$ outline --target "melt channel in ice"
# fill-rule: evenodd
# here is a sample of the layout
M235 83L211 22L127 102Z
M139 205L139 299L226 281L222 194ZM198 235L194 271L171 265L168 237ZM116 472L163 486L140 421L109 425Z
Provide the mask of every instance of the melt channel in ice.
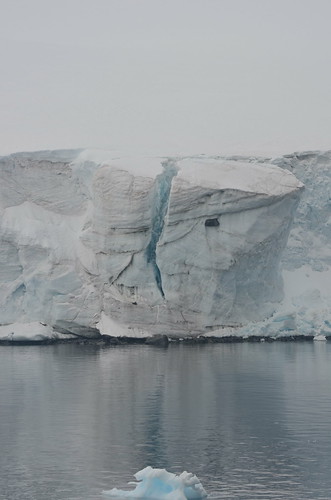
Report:
M196 475L185 471L178 475L169 472L164 469L159 469L148 466L134 475L138 482L128 483L136 486L134 490L126 491L115 488L108 491L104 491L103 495L114 498L137 498L143 500L199 500L207 498L207 494Z

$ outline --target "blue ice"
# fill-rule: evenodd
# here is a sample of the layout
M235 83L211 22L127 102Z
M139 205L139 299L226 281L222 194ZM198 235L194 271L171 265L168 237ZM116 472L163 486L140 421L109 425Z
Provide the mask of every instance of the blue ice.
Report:
M207 494L199 480L194 474L185 471L178 475L169 472L164 469L155 469L151 467L147 467L135 474L136 482L130 484L135 484L135 489L127 491L121 490L114 488L108 491L104 491L103 495L110 497L119 499L124 498L137 498L143 500L201 500L207 498Z

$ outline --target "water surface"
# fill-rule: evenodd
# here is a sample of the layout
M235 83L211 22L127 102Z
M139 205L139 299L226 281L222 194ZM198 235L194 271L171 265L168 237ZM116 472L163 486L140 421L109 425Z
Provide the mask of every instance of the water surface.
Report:
M331 342L291 343L280 342L183 346L173 344L167 349L143 346L104 348L96 346L64 345L42 346L0 346L0 500L98 500L103 489L124 488L135 472L148 465L165 468L175 473L187 470L196 473L212 498L233 500L262 499L331 500Z

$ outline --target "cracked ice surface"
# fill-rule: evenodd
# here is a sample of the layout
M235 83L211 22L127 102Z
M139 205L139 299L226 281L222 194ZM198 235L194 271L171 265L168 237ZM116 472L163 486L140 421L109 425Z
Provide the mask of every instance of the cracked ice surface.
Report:
M266 161L196 157L183 159L125 157L116 152L81 150L14 154L0 159L0 323L7 326L1 336L8 335L8 324L40 323L61 334L76 334L93 337L100 334L142 336L160 333L176 336L197 335L228 326L239 327L272 315L283 297L282 278L279 265L302 189L302 185L285 165L285 170Z

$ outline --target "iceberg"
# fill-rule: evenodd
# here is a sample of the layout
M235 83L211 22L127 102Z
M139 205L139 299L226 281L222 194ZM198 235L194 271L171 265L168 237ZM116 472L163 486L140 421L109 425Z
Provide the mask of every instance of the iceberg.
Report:
M185 471L178 475L169 472L164 469L155 469L149 466L134 475L138 482L129 484L136 484L135 490L126 491L115 488L111 490L103 492L103 495L115 498L137 498L143 500L201 500L207 498L207 494L199 480L194 474Z
M78 336L97 338L103 334L128 337L145 337L164 334L177 338L210 334L226 335L228 329L241 335L254 325L274 316L285 300L283 281L287 287L287 271L311 264L312 249L301 264L302 251L295 247L297 241L303 242L305 229L302 222L292 225L304 185L298 178L301 173L298 157L277 159L207 157L203 156L180 158L132 157L109 151L67 150L14 154L0 159L0 339L10 335L15 341L15 325L46 325L41 335ZM305 211L306 216L314 217L314 206L310 203L311 212ZM305 183L311 179L308 174L301 177ZM318 269L319 261L316 255L314 270ZM290 248L284 252L290 234ZM322 236L315 231L315 241ZM317 228L317 219L311 226Z
M322 342L327 340L327 337L324 335L320 334L316 334L313 339L315 341L322 341Z

